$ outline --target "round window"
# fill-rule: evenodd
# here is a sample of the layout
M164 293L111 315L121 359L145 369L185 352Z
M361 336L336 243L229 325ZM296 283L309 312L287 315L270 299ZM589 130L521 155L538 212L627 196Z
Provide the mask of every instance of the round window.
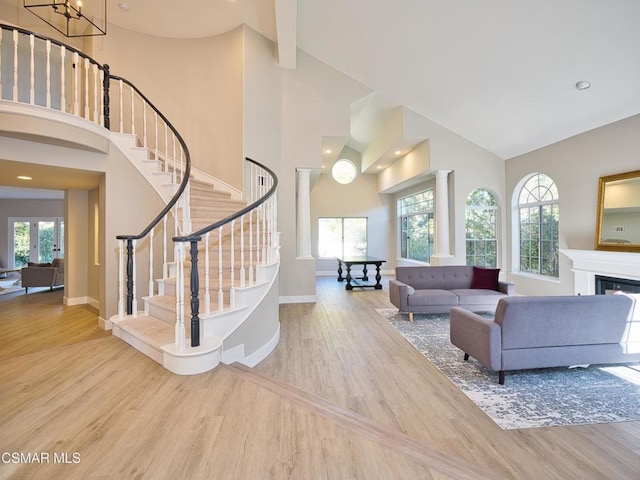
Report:
M352 182L357 175L357 169L353 162L349 160L345 159L341 159L336 161L332 168L331 172L333 177L338 183L343 184L348 184Z

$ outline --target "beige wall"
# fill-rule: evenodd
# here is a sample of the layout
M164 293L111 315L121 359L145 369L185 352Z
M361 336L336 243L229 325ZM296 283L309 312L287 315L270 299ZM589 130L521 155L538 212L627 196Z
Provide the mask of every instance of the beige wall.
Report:
M88 279L87 275L88 253L88 191L84 190L69 189L66 193L65 200L65 303L74 304L85 303L88 296Z
M540 172L547 174L555 181L559 191L560 221L559 242L560 248L582 249L593 250L595 238L597 198L599 177L638 169L640 154L640 115L629 118L570 138L546 147L506 161L507 225L509 229L508 242L514 238L511 229L513 225L510 207L513 201L512 196L521 181L533 173ZM511 278L518 286L518 291L525 294L574 294L573 277L568 259L560 255L560 277L558 282L551 281L524 275L512 274ZM517 266L515 259L509 258L509 267L512 272Z
M395 255L393 239L393 234L395 226L393 195L378 194L378 180L376 175L370 174L359 174L353 182L347 185L338 184L328 171L319 176L311 192L311 227L312 255L317 258L316 270L320 273L335 272L338 267L335 259L318 259L318 218L323 217L366 217L368 230L368 255L386 260L382 267L383 270L393 270L395 266ZM354 162L359 170L360 164L360 153L346 147L337 158L346 158Z
M198 39L170 39L141 34L110 25L108 35L95 41L94 58L99 62L109 64L111 74L121 76L132 82L169 120L184 138L191 154L193 165L237 188L242 188L242 158L243 32L242 27L218 36Z
M91 303L99 304L100 295L100 287L103 280L101 277L100 247L104 240L101 235L101 219L103 215L100 203L99 187L88 192L88 216L87 231L88 247L87 274L87 294Z

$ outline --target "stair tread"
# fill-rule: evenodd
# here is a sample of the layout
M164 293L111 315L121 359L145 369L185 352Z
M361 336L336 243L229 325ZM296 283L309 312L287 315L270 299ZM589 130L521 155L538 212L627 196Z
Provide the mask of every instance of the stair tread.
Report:
M140 316L123 319L118 324L119 327L157 349L164 345L174 341L174 326L152 316L144 315Z

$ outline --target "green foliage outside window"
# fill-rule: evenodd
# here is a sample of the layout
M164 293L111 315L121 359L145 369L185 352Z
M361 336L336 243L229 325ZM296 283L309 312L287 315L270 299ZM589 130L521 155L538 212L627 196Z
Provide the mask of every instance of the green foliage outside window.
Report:
M492 193L485 189L476 189L467 197L465 215L466 247L466 261L467 265L472 265L490 267L496 267L497 263L497 203L496 199Z
M30 222L14 222L14 264L15 268L20 268L28 264L30 257Z
M544 174L536 174L527 181L521 190L519 199L520 227L520 271L558 278L559 274L559 217L558 194L557 188L552 180Z
M433 211L434 205L434 191L431 189L400 199L400 205L401 257L404 258L428 262L433 252L435 227Z

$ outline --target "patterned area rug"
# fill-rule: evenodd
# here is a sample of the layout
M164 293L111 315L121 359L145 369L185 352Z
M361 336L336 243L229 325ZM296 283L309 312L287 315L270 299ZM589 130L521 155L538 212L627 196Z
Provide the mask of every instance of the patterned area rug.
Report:
M541 369L506 372L505 385L498 385L498 374L485 368L472 357L465 363L462 351L449 342L449 314L415 314L413 323L408 322L408 315L400 315L396 309L377 309L378 313L390 322L407 340L498 425L504 429L511 429L631 421L640 420L640 363L620 365ZM491 313L482 316L493 318Z

